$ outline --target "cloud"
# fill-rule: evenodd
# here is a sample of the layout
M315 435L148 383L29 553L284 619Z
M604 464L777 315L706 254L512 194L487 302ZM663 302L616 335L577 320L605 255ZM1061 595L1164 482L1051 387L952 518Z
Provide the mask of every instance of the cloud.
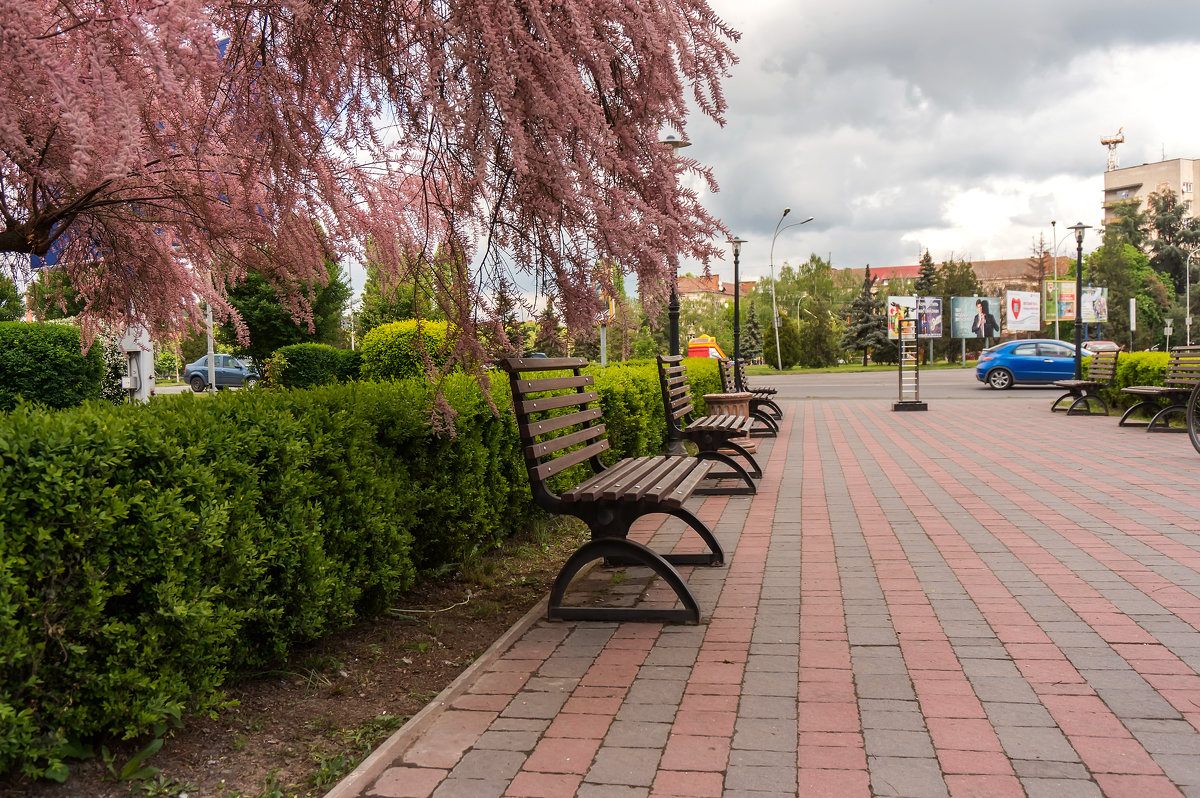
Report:
M775 246L775 262L803 260L810 251L833 256L837 266L913 264L924 246L939 260L954 254L979 259L1025 257L1039 233L1050 239L1050 221L1099 223L1106 152L1098 140L1123 126L1127 141L1118 151L1123 165L1176 157L1200 157L1193 132L1200 127L1200 110L1190 100L1190 76L1200 71L1200 4L1153 0L1132 10L1127 4L1085 2L979 4L933 0L900 3L866 0L804 6L760 0L709 0L717 13L745 34L736 48L742 60L725 86L730 107L724 129L698 116L686 133L695 145L687 154L712 165L722 190L705 198L707 206L749 242L742 260L753 275L760 259L765 274L772 231L784 206L816 221L781 235Z

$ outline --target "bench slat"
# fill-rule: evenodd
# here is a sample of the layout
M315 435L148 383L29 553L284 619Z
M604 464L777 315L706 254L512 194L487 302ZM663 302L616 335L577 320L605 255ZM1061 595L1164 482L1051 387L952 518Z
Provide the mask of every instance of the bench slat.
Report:
M622 487L637 480L637 476L650 466L654 460L662 458L643 456L621 461L605 471L590 478L562 494L562 499L570 501L595 501L601 498L604 492L617 490L617 486Z
M577 424L593 421L602 417L602 410L599 406L546 419L536 422L529 422L526 427L530 438L559 430Z
M598 392L594 391L550 396L534 399L527 399L514 402L516 412L527 416L535 412L545 411L583 404L599 400Z
M594 377L590 375L577 375L579 376L527 379L517 380L518 389L522 395L526 394L574 388L587 387L594 384Z
M610 448L608 440L603 439L578 450L564 454L550 461L529 470L531 477L541 481L561 472L572 466L583 462L606 451Z
M605 434L607 428L603 423L595 426L584 428L572 433L527 446L525 450L526 456L532 458L540 458L577 444L592 440Z

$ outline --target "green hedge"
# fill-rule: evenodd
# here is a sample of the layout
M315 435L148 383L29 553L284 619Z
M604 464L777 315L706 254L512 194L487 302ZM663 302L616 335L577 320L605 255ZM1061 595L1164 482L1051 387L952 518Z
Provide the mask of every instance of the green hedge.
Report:
M103 346L91 346L86 355L81 354L80 331L73 325L18 322L0 322L0 411L13 409L20 399L41 403L53 408L73 407L87 400L99 398L104 367Z
M220 705L221 687L234 674L278 662L300 641L312 640L392 605L421 569L436 569L494 546L534 515L505 378L495 379L490 391L498 416L475 380L457 374L442 381L440 397L453 412L453 434L436 434L431 421L437 396L425 379L331 385L306 390L221 393L214 397L164 396L146 405L104 406L98 403L52 412L24 404L0 417L0 770L59 776L68 744L107 735L138 736L169 717ZM661 452L665 433L657 373L652 362L593 369L616 458ZM720 390L715 362L699 358L688 362L696 396Z
M361 349L362 353L361 375L363 379L372 380L401 379L420 376L426 373L425 357L428 356L434 367L441 368L448 362L450 354L449 326L445 321L406 320L382 325L373 329L364 336Z
M1141 400L1130 394L1122 393L1122 389L1134 385L1162 385L1165 379L1169 355L1165 352L1135 352L1122 353L1118 356L1116 372L1112 387L1102 389L1101 394L1110 407L1124 409ZM1085 365L1091 359L1085 359Z
M283 366L271 372L271 376L281 387L296 388L305 388L334 383L356 380L359 376L361 357L359 351L343 350L326 344L302 343L281 347L272 354L272 362ZM278 361L277 357L283 357L283 362Z

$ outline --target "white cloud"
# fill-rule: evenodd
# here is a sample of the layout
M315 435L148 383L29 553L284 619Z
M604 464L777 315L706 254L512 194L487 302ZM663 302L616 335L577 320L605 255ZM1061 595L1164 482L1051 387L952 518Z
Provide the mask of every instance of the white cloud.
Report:
M912 264L925 246L938 261L952 254L980 259L1025 257L1040 233L1051 238L1051 218L1062 228L1077 221L1095 225L1101 217L1102 175L1108 154L1098 141L1123 126L1127 142L1118 150L1123 166L1173 157L1200 157L1200 104L1193 102L1189 77L1200 72L1200 4L1150 0L1135 8L1113 2L1011 0L1004 4L964 3L954 0L901 3L865 0L805 6L762 0L709 0L717 13L745 34L736 48L742 60L725 86L730 107L724 129L698 116L686 132L695 145L688 154L711 165L722 188L705 203L730 229L751 241L742 251L743 274L766 274L771 235L783 207L790 206L796 219L812 214L817 220L778 237L774 263L802 261L811 252L832 256L837 266ZM728 259L716 268L728 279L733 271Z

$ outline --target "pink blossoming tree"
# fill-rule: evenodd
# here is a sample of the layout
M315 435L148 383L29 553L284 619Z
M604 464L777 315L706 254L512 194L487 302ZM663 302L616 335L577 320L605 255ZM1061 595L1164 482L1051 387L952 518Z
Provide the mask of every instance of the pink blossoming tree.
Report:
M410 282L439 280L438 300L464 333L459 355L468 356L479 326L496 323L488 308L493 284L534 279L557 298L563 319L576 330L591 326L610 261L636 276L643 291L660 300L681 256L709 261L721 226L677 180L685 170L714 185L709 170L657 143L665 128L684 131L689 99L719 123L726 107L719 83L735 60L730 46L738 36L701 0L312 0L0 0L0 253L11 270L53 251L87 308L86 325L142 320L159 333L184 330L199 321L198 296L231 316L224 289L253 269L272 280L304 316L299 284L324 279L327 256L364 257ZM451 273L422 271L446 242L465 242L466 256Z

